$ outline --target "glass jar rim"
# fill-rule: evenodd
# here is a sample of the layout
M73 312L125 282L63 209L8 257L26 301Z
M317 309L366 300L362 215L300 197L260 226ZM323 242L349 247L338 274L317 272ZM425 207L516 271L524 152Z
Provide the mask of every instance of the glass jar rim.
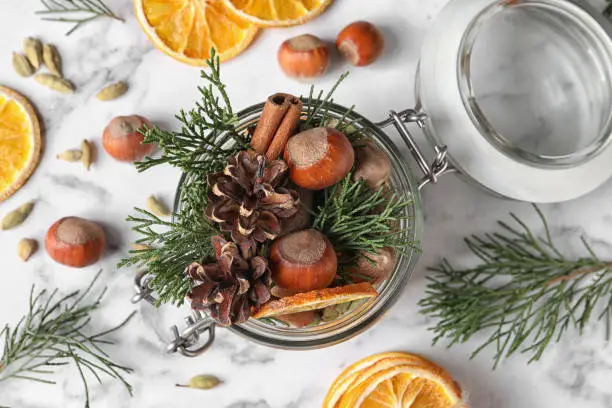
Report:
M590 15L572 1L546 0L524 0L520 2L512 3L505 0L498 0L482 10L472 21L468 26L461 41L459 53L459 61L457 65L457 76L463 104L466 111L473 123L487 140L498 150L514 160L521 161L535 166L555 168L576 166L599 154L610 143L612 131L612 108L608 113L607 117L596 138L588 145L570 154L558 156L537 155L519 148L509 143L503 134L488 119L475 95L471 74L472 51L482 27L492 19L505 12L510 8L525 8L529 7L545 9L563 16L577 26L584 29L598 45L602 45L603 51L607 53L607 63L612 62L612 52L608 34L597 25L592 24L593 20ZM612 72L612 66L608 66L608 73Z
M397 300L408 283L420 254L417 249L412 249L408 254L399 254L395 269L390 278L380 286L378 296L360 305L356 309L334 321L315 326L298 329L294 328L279 328L251 319L245 323L229 326L228 330L257 343L272 347L288 349L311 349L331 346L347 340L370 328ZM343 117L350 121L359 129L363 129L388 156L392 166L392 186L410 195L413 202L412 206L411 223L410 236L406 238L417 242L421 241L423 224L420 193L417 182L405 157L400 155L394 143L380 128L363 116L346 107L333 103L329 103L328 113L337 118ZM259 116L265 104L259 103L246 108L237 113L239 131L243 130ZM187 176L183 173L177 188L174 205L175 212L180 211L181 205L181 189ZM309 98L302 98L306 107Z

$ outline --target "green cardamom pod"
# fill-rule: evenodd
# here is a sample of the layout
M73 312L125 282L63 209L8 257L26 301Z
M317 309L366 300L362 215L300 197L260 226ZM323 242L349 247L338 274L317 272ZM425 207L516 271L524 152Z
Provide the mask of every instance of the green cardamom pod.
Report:
M37 82L51 89L65 94L70 93L74 93L75 89L74 85L70 82L53 74L37 74L34 78Z
M162 217L169 216L171 213L167 206L162 202L155 198L154 196L150 196L147 200L147 206L152 213L160 217Z
M23 48L26 55L29 61L36 70L40 68L42 64L42 44L40 40L31 37L27 37L23 42Z
M206 390L214 388L221 384L221 381L216 376L210 375L199 375L191 378L188 385L184 385L176 384L177 387L181 387L199 389Z
M19 75L23 77L29 77L35 73L35 69L34 68L29 61L24 55L19 53L13 52L13 65L15 72Z
M96 96L98 100L103 101L110 101L115 99L125 94L128 90L128 86L124 81L120 81L109 85L100 90Z
M51 44L43 44L43 60L49 71L53 74L59 77L63 77L62 70L61 56L55 46Z
M94 156L93 147L92 143L86 140L83 140L81 146L81 150L82 154L81 159L82 163L89 172L90 168L90 167L94 160Z
M2 219L1 224L1 230L8 230L16 227L22 224L27 218L30 214L34 207L34 202L30 201L22 205L16 209L10 212Z
M131 249L134 251L139 251L150 250L154 248L148 245L136 243L132 243L131 245Z
M19 257L25 262L35 253L38 248L38 244L36 240L30 239L21 239L18 244L17 251Z
M76 162L81 160L82 158L83 152L80 150L72 149L63 152L57 155L57 158L68 162Z

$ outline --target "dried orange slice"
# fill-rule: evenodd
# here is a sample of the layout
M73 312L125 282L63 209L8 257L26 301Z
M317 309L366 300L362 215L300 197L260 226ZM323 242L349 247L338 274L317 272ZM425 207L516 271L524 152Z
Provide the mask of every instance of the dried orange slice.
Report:
M24 96L11 89L0 86L0 202L5 200L14 193L27 181L38 165L42 148L41 130L38 118L33 107Z
M222 0L227 7L238 16L245 20L263 27L271 27L292 26L302 24L314 18L322 13L331 2L331 0Z
M344 370L342 374L338 376L332 385L325 399L324 407L333 407L337 403L352 384L378 371L400 365L410 364L419 365L428 365L428 361L416 355L402 352L388 352L386 353L377 354L361 360L355 363Z
M376 297L378 294L376 290L370 283L358 283L329 289L317 290L279 299L268 303L261 307L259 311L252 316L254 318L259 318L290 314L307 311L321 309L336 304L344 303L366 298Z
M211 48L215 48L221 61L229 60L243 51L253 40L258 30L256 26L238 17L233 13L219 0L134 0L136 17L144 31L156 47L166 54L182 62L197 66L206 66L206 60L210 55Z
M462 392L459 386L445 370L431 362L419 356L407 353L385 353L369 357L347 368L333 384L323 404L323 408L452 408L466 407L462 399Z

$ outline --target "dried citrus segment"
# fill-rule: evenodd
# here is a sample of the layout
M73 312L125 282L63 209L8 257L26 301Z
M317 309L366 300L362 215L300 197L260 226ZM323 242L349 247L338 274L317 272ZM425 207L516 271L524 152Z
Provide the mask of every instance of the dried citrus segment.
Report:
M384 353L376 354L368 357L357 362L348 367L337 377L330 390L331 391L340 386L348 377L358 373L367 368L384 359L392 358L397 357L402 357L406 356L406 353L400 352L386 352Z
M416 355L399 352L388 352L371 356L356 363L348 367L335 381L332 385L325 399L324 406L333 408L352 384L358 383L379 371L399 365L411 364L416 365L425 365L430 364L428 361Z
M227 7L233 11L236 15L245 20L263 27L271 27L292 26L302 24L314 18L323 12L332 0L222 0Z
M215 48L221 61L225 61L234 57L244 50L253 40L258 30L256 26L238 17L232 12L219 0L134 0L136 17L146 34L157 48L168 55L184 63L199 66L206 66L206 61L210 56L210 49Z
M333 384L323 404L323 408L464 408L461 389L445 370L424 358L409 353L384 353L369 357L347 368Z
M373 396L368 403L370 408L374 407L379 408L388 407L392 408L401 407L394 393L393 387L388 385L395 376L402 373L402 366L384 369L376 373L365 381L356 384L349 389L341 398L337 406L340 408L358 408L369 396Z
M377 290L368 283L358 283L329 289L317 290L279 299L266 304L255 314L251 317L258 318L269 317L320 309L336 304L344 303L366 298L374 297L378 295Z
M36 114L33 108L26 98L11 89L0 86L0 202L5 200L20 188L27 180L36 168L39 162L42 146L40 125Z

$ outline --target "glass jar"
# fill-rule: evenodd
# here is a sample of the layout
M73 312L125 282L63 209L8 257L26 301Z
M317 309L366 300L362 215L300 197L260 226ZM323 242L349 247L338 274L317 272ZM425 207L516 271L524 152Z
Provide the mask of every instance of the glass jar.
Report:
M302 328L279 327L252 318L245 323L229 326L228 330L263 345L287 349L309 349L329 346L345 341L370 327L395 303L407 284L416 264L420 252L416 248L399 254L395 268L389 279L381 283L377 288L379 295L362 303L337 319L319 324ZM405 219L400 222L400 228L408 232L402 238L415 242L421 242L423 221L419 189L429 180L425 178L417 179L410 168L408 158L398 155L398 149L381 128L394 124L403 131L412 148L424 159L403 123L423 119L413 110L393 114L389 120L376 124L347 108L336 104L330 104L327 114L330 118L340 119L344 117L347 122L351 122L362 134L371 138L388 157L391 165L389 184L398 195L411 199L411 205L404 214ZM191 316L187 318L187 328L179 334L178 327L172 326L173 339L168 347L171 352L178 351L187 356L199 355L211 345L214 339L215 322L202 311L193 311ZM238 113L238 124L236 128L238 132L245 132L247 128L257 123L264 108L264 102L252 106ZM155 300L147 285L148 280L146 276L137 278L136 286L138 293L133 300L147 299L154 304ZM180 181L175 197L174 212L181 212L181 189L185 184L185 174ZM444 164L435 164L439 175L443 170ZM439 159L438 163L446 163L442 154ZM200 336L207 337L201 345ZM429 176L436 177L433 171ZM304 106L308 105L305 99Z
M428 183L435 183L444 172L455 171L493 193L513 199L535 202L558 202L581 196L595 189L612 175L610 136L612 129L612 25L582 0L451 0L438 17L424 43L416 82L417 108L398 112L390 111L389 119L376 123L339 105L331 105L330 114L338 118L346 115L388 155L392 168L390 183L393 189L412 198L412 205L403 224L411 233L405 238L419 242L422 234L421 188ZM254 319L227 329L262 345L289 349L307 349L325 347L345 341L371 327L398 298L409 280L420 252L413 250L399 256L394 273L378 288L379 296L369 300L334 321L299 329L273 326ZM186 319L187 327L182 332L174 325L168 351L196 357L214 342L215 322L203 313L195 312ZM257 121L264 107L262 102L238 113L240 131ZM422 128L433 154L421 149L405 125L412 122ZM383 130L393 124L411 153L404 157ZM135 300L154 300L145 277L137 279ZM178 192L174 211L180 211L181 205Z
M612 27L607 19L582 0L451 0L436 19L425 41L420 59L416 90L418 105L429 116L424 132L432 142L448 146L451 163L464 175L489 190L506 197L530 202L559 202L582 196L598 187L612 175L612 152L609 141L612 123Z

